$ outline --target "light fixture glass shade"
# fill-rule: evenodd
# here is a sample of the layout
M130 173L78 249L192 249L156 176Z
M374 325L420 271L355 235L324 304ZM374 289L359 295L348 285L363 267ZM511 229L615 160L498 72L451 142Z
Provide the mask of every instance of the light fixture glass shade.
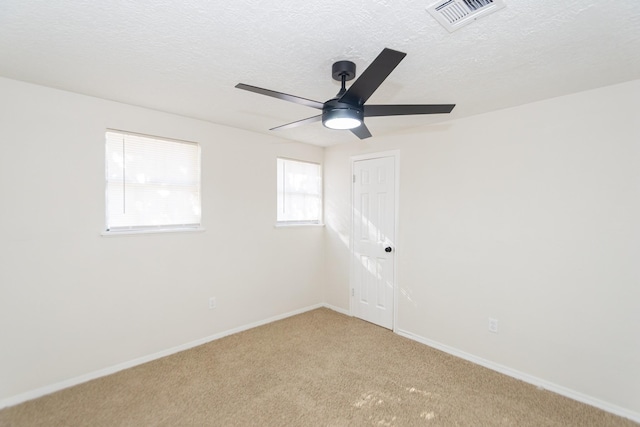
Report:
M338 109L327 111L326 110L323 116L323 125L328 128L342 130L358 128L362 123L362 113L354 109L344 108L342 109Z
M341 129L339 130L352 129L361 126L361 121L357 119L351 118L333 118L325 121L325 126L332 129Z

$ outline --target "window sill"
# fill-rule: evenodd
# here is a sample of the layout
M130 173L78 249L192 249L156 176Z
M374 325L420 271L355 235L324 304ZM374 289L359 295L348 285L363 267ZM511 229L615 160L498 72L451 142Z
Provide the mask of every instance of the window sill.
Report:
M194 233L203 232L207 230L203 228L176 228L174 229L160 229L138 230L112 231L103 231L100 236L107 237L127 236L131 235L152 234L179 233Z
M323 223L293 223L279 222L274 225L275 228L283 228L302 227L323 227L326 225Z

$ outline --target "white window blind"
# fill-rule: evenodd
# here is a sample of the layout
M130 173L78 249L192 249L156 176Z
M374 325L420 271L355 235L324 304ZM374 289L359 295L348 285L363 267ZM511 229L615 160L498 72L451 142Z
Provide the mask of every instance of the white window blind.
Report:
M277 158L277 204L278 208L277 219L278 223L309 224L317 224L321 223L322 207L322 189L321 168L319 164L287 159Z
M106 131L106 231L139 231L190 228L199 228L201 219L200 176L200 146L195 143L167 140L145 136L114 131Z

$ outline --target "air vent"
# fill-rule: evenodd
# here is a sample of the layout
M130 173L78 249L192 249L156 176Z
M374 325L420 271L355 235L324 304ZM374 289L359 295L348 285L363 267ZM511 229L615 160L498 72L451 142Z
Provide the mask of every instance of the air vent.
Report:
M505 7L503 0L442 0L429 6L427 10L431 15L449 31L452 32L472 22L480 17L494 12Z

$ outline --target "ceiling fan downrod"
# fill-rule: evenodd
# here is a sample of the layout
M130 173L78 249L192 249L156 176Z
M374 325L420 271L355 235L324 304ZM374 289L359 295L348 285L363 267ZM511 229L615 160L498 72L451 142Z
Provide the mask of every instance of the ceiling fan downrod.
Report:
M341 82L341 88L337 96L337 97L341 97L346 91L346 82L351 80L355 78L356 74L356 65L351 61L345 60L334 62L332 69L332 75L333 79Z

